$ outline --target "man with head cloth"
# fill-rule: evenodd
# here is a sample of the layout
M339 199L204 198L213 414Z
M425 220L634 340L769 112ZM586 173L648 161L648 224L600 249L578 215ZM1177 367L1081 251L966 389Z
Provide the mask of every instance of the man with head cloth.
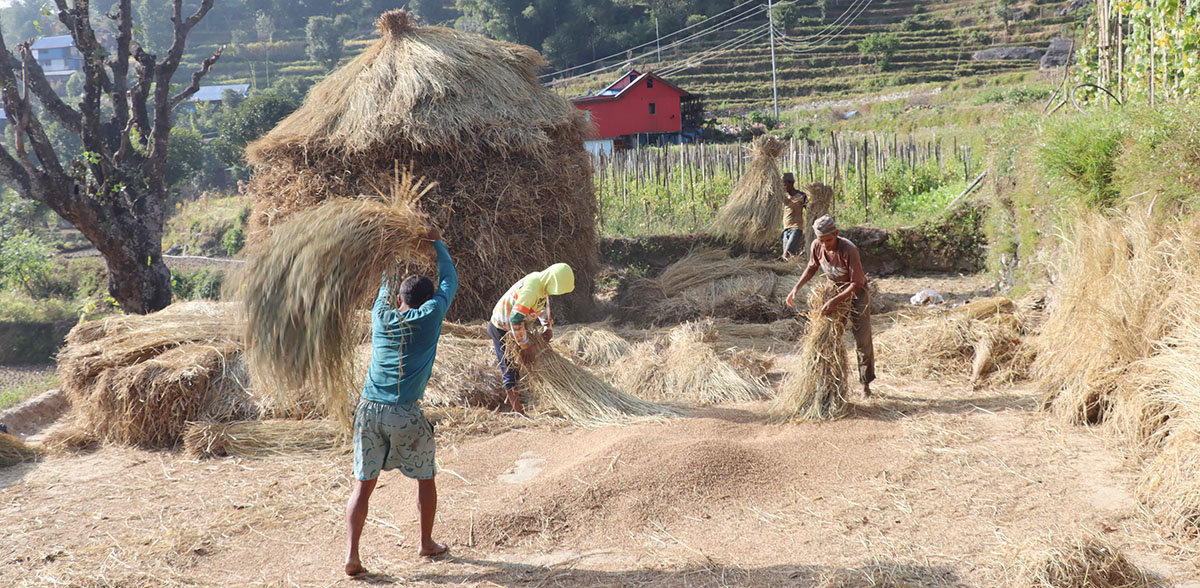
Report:
M804 214L808 201L808 194L795 188L795 179L791 171L783 174L784 193L781 197L784 214L784 230L782 234L782 243L783 247L782 258L786 261L789 257L800 253L804 237Z
M786 305L794 308L796 295L803 286L821 269L829 280L845 287L819 310L824 315L832 314L837 305L848 298L852 299L851 323L856 343L859 375L865 399L871 396L870 383L875 379L873 343L870 319L870 304L867 279L863 271L858 248L849 240L840 236L833 218L827 214L815 220L812 226L817 237L811 245L809 261L803 274L786 298Z
M514 411L523 414L523 408L517 388L519 373L505 356L503 338L508 333L512 342L519 346L522 356L527 357L533 343L527 332L526 322L538 319L544 327L542 337L545 342L551 341L553 321L550 312L549 296L570 293L574 288L574 277L572 268L564 263L555 263L543 271L530 273L515 283L497 302L487 328L494 345L497 360L503 376L503 383L507 400Z

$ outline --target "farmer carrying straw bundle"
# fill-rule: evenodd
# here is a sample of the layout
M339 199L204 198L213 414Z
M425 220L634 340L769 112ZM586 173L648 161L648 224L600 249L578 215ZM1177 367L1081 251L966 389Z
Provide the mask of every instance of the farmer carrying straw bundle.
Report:
M364 572L359 553L359 540L366 520L369 498L375 487L381 470L400 469L404 476L418 480L418 505L420 528L420 555L430 557L445 552L447 547L432 540L432 532L437 504L434 430L419 405L432 370L443 321L458 287L456 269L437 229L430 228L424 238L434 242L437 258L439 284L435 290L433 282L425 276L410 275L401 282L398 293L390 293L386 279L380 288L372 312L372 358L355 416L353 435L355 484L347 507L348 549L345 572L353 577Z
M871 396L870 383L875 379L873 342L870 319L870 303L866 277L862 267L858 248L849 240L840 236L833 218L827 214L815 220L812 226L817 237L811 245L809 261L803 274L786 298L786 305L795 308L795 298L800 289L821 269L829 280L844 287L841 292L826 302L820 311L823 315L830 315L847 298L852 298L851 323L856 343L859 375L859 380L863 387L864 399Z
M547 342L551 341L553 322L550 311L549 296L566 294L574 290L575 279L572 268L567 263L556 263L542 271L530 273L515 283L495 305L487 330L493 342L498 364L503 376L503 385L508 403L515 412L524 414L518 389L519 372L505 357L503 337L510 333L512 341L519 346L523 363L530 364L533 343L527 331L526 322L538 319L544 327L542 338Z
M795 178L792 172L783 173L782 179L784 190L781 199L783 209L784 229L782 235L782 259L786 261L791 257L800 253L804 237L804 215L808 200L808 194L795 188Z

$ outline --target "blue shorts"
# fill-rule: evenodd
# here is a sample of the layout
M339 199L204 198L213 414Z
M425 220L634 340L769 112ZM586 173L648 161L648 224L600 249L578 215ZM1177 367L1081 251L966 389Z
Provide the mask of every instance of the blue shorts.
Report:
M417 403L385 404L362 399L357 407L354 422L353 450L354 458L354 474L357 480L364 481L377 478L382 470L398 469L407 477L420 480L431 479L436 475L435 444L432 426Z

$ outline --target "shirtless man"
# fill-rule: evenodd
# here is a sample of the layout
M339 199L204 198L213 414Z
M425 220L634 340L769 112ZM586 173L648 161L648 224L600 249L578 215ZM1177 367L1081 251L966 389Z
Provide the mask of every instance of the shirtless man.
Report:
M832 217L825 214L812 224L817 237L811 245L809 262L803 274L786 298L786 305L795 308L795 298L800 289L821 269L829 280L844 287L841 292L826 302L820 311L823 315L830 315L837 305L848 298L852 299L850 318L856 344L859 378L865 399L871 396L870 384L875 378L873 343L870 319L870 303L866 277L862 267L858 248L849 240L841 237Z

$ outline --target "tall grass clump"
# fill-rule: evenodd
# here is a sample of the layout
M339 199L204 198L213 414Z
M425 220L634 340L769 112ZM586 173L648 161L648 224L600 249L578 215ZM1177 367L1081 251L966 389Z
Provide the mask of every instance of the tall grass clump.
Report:
M1040 152L1043 169L1047 176L1062 181L1072 197L1093 209L1109 207L1115 203L1119 193L1113 181L1124 132L1117 116L1104 113L1098 113L1069 119L1048 129L1048 137Z

